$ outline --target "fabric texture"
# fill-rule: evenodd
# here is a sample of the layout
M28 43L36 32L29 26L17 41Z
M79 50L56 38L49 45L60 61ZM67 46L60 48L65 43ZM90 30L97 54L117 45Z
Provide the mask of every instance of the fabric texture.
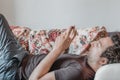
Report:
M42 54L47 54L53 49L54 43L56 39L56 37L60 35L62 31L63 30L57 29L53 29L49 30L42 30L36 31L34 30L30 32L29 39L29 49L30 53L35 54L35 55L37 54L44 53Z
M28 51L29 51L29 43L28 45L29 34L31 30L30 28L26 27L15 26L11 26L9 27L13 30L12 31L16 37L19 42L22 46L24 48Z
M120 63L115 63L113 64L109 64L102 67L98 69L97 74L96 72L95 79L93 80L120 80L120 75L119 77L120 71L119 67L120 69Z
M35 55L38 54L42 53L46 54L50 52L52 49L54 42L49 40L49 38L47 34L47 31L45 30L41 30L39 31L32 31L30 32L29 43L29 49L30 53L35 54Z
M3 15L0 14L0 80L15 80L15 78L16 72L24 57L28 55L28 53L18 42L11 30L8 24L8 23Z
M88 48L90 43L93 41L97 40L104 37L108 36L107 33L106 29L103 25L102 27L97 26L95 27L85 28L81 29L77 29L78 34L72 42L69 49L69 53L75 54L79 55L83 52Z
M94 78L95 73L93 69L87 64L86 57L80 57L76 55L68 54L64 54L60 56L59 56L52 66L49 72L53 71L55 72L55 76L56 80L93 80ZM30 57L29 57L26 65L24 69L23 70L24 62L23 64L17 73L17 75L16 79L19 80L27 80L34 69L47 54L41 54L37 55L33 55Z
M54 43L57 37L67 29L58 29L42 30L31 30L30 28L26 27L15 26L11 26L11 28L13 32L22 46L32 54L36 55L41 53L43 54L47 54L53 49ZM90 42L97 40L103 37L106 37L107 36L107 32L104 26L101 27L97 26L95 27L85 28L81 29L77 29L78 34L73 41L68 49L66 49L64 53L70 53L79 55L86 50L89 45Z

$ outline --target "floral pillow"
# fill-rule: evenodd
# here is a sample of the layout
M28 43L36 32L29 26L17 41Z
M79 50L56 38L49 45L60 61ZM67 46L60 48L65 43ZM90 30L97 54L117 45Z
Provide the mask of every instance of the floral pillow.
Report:
M96 27L86 28L81 29L77 29L78 33L78 34L72 42L69 49L69 53L74 54L80 55L82 53L89 47L90 42L94 41L107 36L107 32L104 26L101 27L97 26Z
M30 32L29 41L29 50L31 54L40 54L41 50L43 53L47 53L48 51L49 50L45 48L45 47L48 42L48 37L46 35L46 30L42 30L38 31L32 31ZM48 44L47 47L48 45L51 49L51 45Z
M61 29L52 29L50 30L43 30L35 31L31 31L29 37L29 49L30 53L35 55L38 54L48 54L53 48L55 41L58 35L59 36L62 32L66 31L63 29L59 30Z
M66 30L67 29L56 29L46 30L32 31L27 27L14 26L10 26L10 27L12 30L14 34L15 35L22 46L31 53L34 54L40 54L42 53L47 54L53 49L54 43L56 39L57 35L58 36ZM104 26L103 27L95 26L97 27L87 28L81 29L77 29L78 33L78 34L73 41L70 46L66 51L65 49L65 53L69 53L67 52L74 54L78 54L78 55L83 52L88 48L90 42L97 40L103 37L106 37L107 36L107 32Z
M28 51L28 40L29 34L31 30L30 28L26 27L15 26L11 26L9 27L13 30L12 31L18 40L19 42L22 46L23 47Z

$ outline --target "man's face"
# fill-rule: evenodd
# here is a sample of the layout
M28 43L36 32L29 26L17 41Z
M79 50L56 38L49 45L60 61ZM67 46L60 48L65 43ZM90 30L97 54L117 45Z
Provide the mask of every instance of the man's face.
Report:
M103 52L109 47L114 45L114 44L111 39L110 37L105 37L107 38L101 38L100 40L92 42L90 47L88 51L88 59L93 62L96 62L100 60L100 57Z

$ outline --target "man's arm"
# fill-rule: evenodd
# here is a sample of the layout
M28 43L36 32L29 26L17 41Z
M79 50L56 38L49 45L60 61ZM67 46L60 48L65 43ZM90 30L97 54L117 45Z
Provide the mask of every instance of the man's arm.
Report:
M29 80L39 80L43 79L44 80L44 75L48 76L51 75L53 76L52 79L53 77L53 80L54 80L54 73L54 72L52 73L48 73L48 72L55 61L62 52L69 47L70 44L76 35L76 33L77 33L75 28L74 27L70 27L66 32L65 31L63 35L62 33L59 37L58 36L55 42L55 44L53 50L43 59L33 71L29 78Z
M74 60L70 61L65 65L65 67L58 69L54 71L50 72L46 74L41 78L38 80L78 80L83 79L80 77L83 77L79 75L81 75L82 67L79 63L80 62L78 62Z
M54 72L50 72L46 74L41 78L37 80L56 80L55 75L55 73Z
M53 50L43 59L33 71L31 75L30 76L29 80L41 80L41 79L50 69L52 65L56 59L60 54L61 52L62 54L61 50ZM44 78L43 80L45 80Z

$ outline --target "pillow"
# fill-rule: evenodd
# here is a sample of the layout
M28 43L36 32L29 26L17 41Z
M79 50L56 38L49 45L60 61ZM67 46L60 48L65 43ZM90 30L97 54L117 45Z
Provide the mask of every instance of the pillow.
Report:
M78 34L72 42L69 49L69 53L71 54L75 54L79 55L85 51L89 46L89 45L91 42L99 39L107 36L107 32L105 27L103 25L102 27L96 26L97 27L85 28L81 29L77 29Z
M55 39L57 36L57 35L55 32L52 36L51 34L49 39L48 32L47 30L42 30L36 31L34 30L30 32L29 41L29 50L31 54L35 54L33 55L44 53L42 54L47 54L52 50L54 43Z
M120 75L119 77L120 71L119 67L120 69L120 63L115 63L113 64L108 64L99 68L96 73L95 75L95 79L93 80L120 80Z
M11 29L13 33L18 40L19 42L22 46L23 47L28 51L28 40L29 34L31 30L30 28L26 27L14 26L10 26Z
M64 33L65 29L53 29L49 30L42 30L36 31L34 30L30 32L29 39L29 49L30 53L35 55L40 54L48 54L53 48L55 41L58 35L59 36L63 31Z

